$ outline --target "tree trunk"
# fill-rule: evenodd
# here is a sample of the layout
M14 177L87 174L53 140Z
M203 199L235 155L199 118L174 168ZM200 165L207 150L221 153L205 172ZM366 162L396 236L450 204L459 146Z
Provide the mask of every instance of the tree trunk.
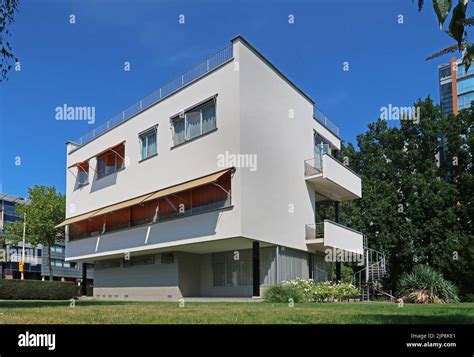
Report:
M49 280L52 281L53 281L53 272L52 268L51 251L51 245L48 245L48 258L49 276Z

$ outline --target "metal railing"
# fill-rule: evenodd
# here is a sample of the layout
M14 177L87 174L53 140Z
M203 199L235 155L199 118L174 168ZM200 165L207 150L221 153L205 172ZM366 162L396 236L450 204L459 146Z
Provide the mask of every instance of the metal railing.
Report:
M308 240L324 238L324 223L317 223L313 224L307 224L305 227L305 231L306 239Z
M322 124L329 130L334 134L339 137L339 127L333 122L315 105L313 105L313 116L316 120Z
M304 171L305 177L314 176L314 175L321 174L323 171L322 158L320 157L313 157L315 158L308 159L304 161Z
M179 76L172 80L142 99L92 130L72 142L80 146L87 143L115 127L121 123L129 119L138 113L162 100L187 85L193 82L206 74L233 59L233 48L231 43L215 54Z

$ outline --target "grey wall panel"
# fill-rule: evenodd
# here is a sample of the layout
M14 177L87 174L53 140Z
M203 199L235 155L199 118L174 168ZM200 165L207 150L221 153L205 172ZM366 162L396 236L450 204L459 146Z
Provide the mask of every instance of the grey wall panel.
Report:
M272 247L266 247L260 249L260 281L261 285L266 286L275 284L277 280L277 276L276 251L276 246Z
M279 275L280 281L285 281L294 280L297 278L309 278L309 257L307 252L300 251L284 247L280 247L279 265L280 271Z
M198 254L182 253L177 253L178 261L179 287L182 295L186 297L193 297L200 296L200 257Z
M96 269L95 272L94 287L100 288L103 287L153 287L178 286L178 264L176 258L173 264L161 264L160 254L155 257L155 264L143 265L136 266L111 268L102 270Z
M326 281L331 279L331 270L332 266L330 262L326 262L324 254L313 254L313 279L316 281Z

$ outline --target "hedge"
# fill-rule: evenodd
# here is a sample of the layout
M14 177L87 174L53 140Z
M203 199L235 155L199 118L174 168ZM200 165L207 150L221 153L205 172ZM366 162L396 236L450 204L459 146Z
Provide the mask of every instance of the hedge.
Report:
M48 281L28 280L6 279L0 279L0 299L10 299L14 300L18 299L41 300L59 300L70 299L78 296L78 288L74 283L68 282Z

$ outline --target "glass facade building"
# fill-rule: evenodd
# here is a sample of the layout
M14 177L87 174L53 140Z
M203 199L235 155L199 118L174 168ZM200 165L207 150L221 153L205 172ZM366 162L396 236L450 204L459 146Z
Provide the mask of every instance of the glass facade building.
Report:
M452 58L450 63L439 66L440 105L443 112L457 114L459 110L460 110L470 107L472 101L474 101L474 64L466 71L465 67L460 59Z

